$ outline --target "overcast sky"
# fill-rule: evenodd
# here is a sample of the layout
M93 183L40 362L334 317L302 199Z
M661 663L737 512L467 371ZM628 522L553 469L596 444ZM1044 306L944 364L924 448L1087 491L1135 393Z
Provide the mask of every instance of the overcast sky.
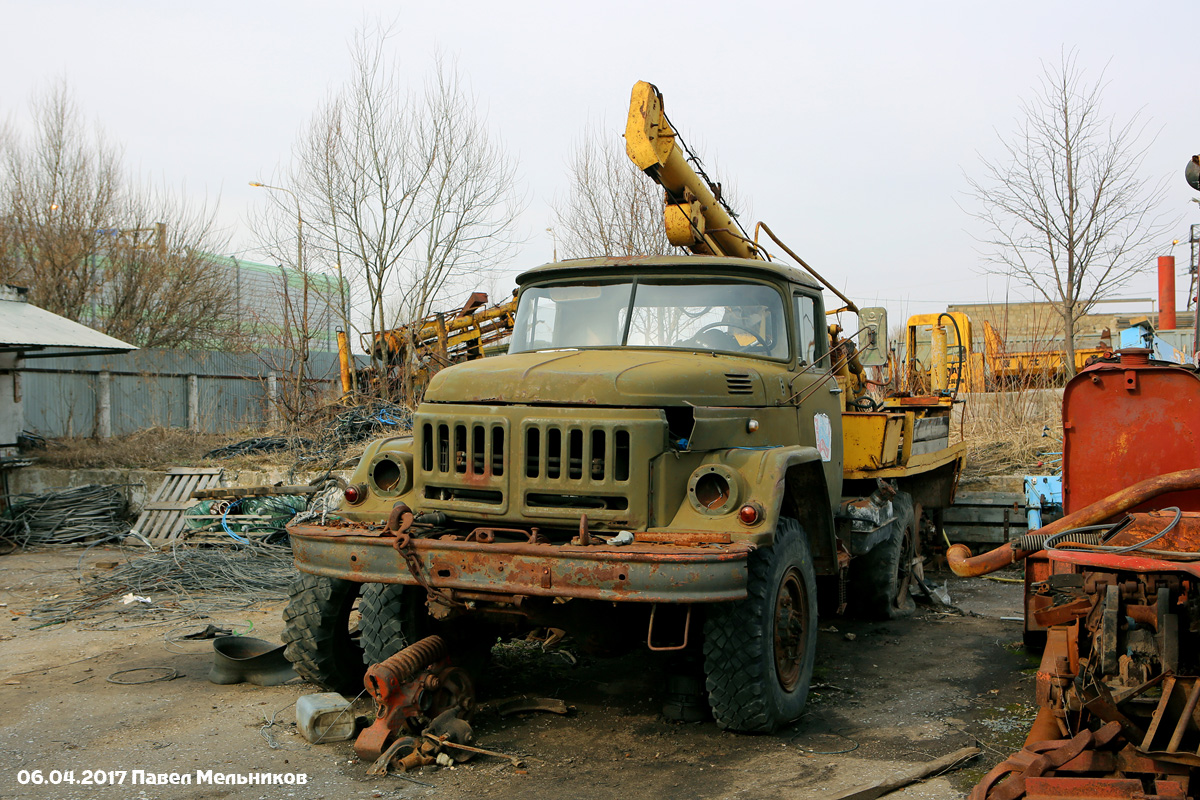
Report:
M677 126L752 202L753 220L763 219L815 268L836 281L861 305L886 304L896 325L907 314L937 311L950 302L1004 300L1005 279L984 276L969 217L962 210L965 173L977 170L978 154L998 155L997 133L1012 131L1020 100L1032 94L1044 60L1057 63L1064 48L1074 48L1088 78L1107 68L1103 108L1121 121L1140 111L1155 137L1144 166L1148 180L1166 176L1164 211L1179 218L1177 256L1181 269L1188 263L1187 229L1200 215L1182 175L1186 160L1200 149L1200 107L1189 88L1200 66L1192 30L1196 5L1182 2L875 3L549 2L221 2L76 2L0 0L6 34L0 52L0 115L26 129L28 98L54 78L65 77L86 114L100 122L141 174L220 201L220 220L230 233L229 252L255 258L246 214L266 198L247 181L270 178L322 96L349 75L348 41L366 17L398 20L392 46L417 87L437 50L457 60L491 122L517 160L529 203L521 224L528 241L505 268L512 273L551 259L551 202L566 190L566 163L572 144L588 124L601 124L619 138L635 80L656 83ZM1152 270L1129 285L1127 297L1153 297L1156 283ZM1188 281L1179 278L1180 309Z

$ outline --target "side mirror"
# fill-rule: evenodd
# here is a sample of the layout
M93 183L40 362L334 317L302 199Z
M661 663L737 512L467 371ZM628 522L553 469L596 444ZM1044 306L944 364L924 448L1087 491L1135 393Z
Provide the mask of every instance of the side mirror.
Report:
M887 365L888 357L887 326L887 310L879 306L859 309L859 328L866 328L858 338L859 358L863 366L881 367Z

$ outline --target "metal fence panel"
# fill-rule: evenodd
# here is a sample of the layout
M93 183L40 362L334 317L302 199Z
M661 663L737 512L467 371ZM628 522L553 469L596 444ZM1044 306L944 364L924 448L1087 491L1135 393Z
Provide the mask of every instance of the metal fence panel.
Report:
M154 426L185 428L188 424L189 376L196 376L197 422L201 432L226 433L265 426L269 420L268 379L274 365L286 363L279 352L265 350L257 353L237 354L215 351L140 350L127 354L28 359L20 364L25 427L47 437L90 436L97 432L97 408L102 372L108 372L112 434L123 435ZM310 375L328 388L324 393L334 398L340 391L337 353L317 352L309 356Z

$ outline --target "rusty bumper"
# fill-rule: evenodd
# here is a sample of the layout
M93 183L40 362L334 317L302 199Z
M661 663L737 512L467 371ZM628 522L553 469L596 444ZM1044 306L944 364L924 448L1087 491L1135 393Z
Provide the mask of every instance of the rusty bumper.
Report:
M298 524L289 528L296 565L302 572L360 582L398 583L475 593L635 602L708 603L744 599L747 595L747 559L754 546L744 543L679 546L638 543L622 547L498 542L488 543L414 538L405 550L414 556L412 569L394 545L397 537L386 535L357 535L342 528Z

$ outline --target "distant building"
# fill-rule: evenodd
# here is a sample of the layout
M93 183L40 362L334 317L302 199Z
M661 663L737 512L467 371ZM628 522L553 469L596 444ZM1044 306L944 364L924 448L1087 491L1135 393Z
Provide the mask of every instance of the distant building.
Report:
M268 265L230 257L211 255L213 264L230 272L230 290L233 294L242 333L263 347L280 347L283 340L283 326L288 315L285 310L285 298L291 302L293 325L300 319L304 292L305 274L289 267ZM340 298L338 277L308 272L308 333L310 337L310 350L314 352L333 352L337 350L336 331L340 324L338 309Z
M1062 350L1064 339L1062 319L1052 304L1041 302L1026 303L958 304L949 305L946 311L966 314L971 321L972 331L972 349L977 353L985 350L985 321L998 334L1008 352L1049 352ZM1075 346L1078 350L1098 348L1104 346L1119 347L1119 331L1145 320L1149 321L1157 330L1158 313L1154 312L1132 313L1098 313L1094 311L1079 320L1075 333ZM1189 338L1194 322L1194 310L1177 310L1177 330L1184 331Z

